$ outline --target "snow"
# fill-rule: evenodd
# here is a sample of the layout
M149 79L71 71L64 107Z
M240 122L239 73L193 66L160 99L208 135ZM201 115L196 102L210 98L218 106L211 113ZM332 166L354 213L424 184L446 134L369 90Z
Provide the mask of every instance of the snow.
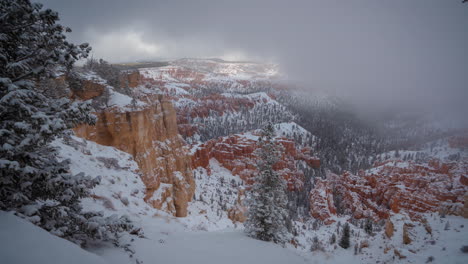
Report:
M109 103L108 101L109 107L111 107L116 108L121 110L122 111L130 111L132 106L132 98L129 96L117 92L113 89L109 89ZM135 104L134 107L143 107L147 105L143 102L139 100L135 100Z
M107 81L99 76L99 75L92 71L84 71L82 72L77 72L80 76L81 77L86 80L92 81L92 82L104 85L107 85Z
M83 263L92 264L102 264L107 263L104 259L92 253L86 251L82 249L77 245L73 243L55 236L44 230L8 212L0 211L0 259L2 263L9 264L28 264L32 263L37 264L79 264Z
M63 139L58 139L52 144L59 148L59 159L69 159L72 161L70 165L71 173L76 174L81 172L93 177L101 177L101 183L92 190L96 198L86 198L82 200L82 204L85 210L94 211L102 211L107 215L111 215L116 213L134 215L146 214L151 207L143 201L145 193L145 186L138 172L138 166L131 155L111 147L103 146L96 143L72 136L71 143L67 144ZM128 199L128 205L125 204Z
M141 181L137 165L130 155L111 147L102 146L73 136L68 142L61 139L54 141L54 146L58 147L61 159L71 158L71 167L72 173L84 172L89 175L102 178L101 183L93 191L95 195L105 199L86 199L82 202L85 210L102 210L106 215L117 214L128 214L135 224L143 228L144 238L126 236L122 239L135 239L131 244L135 252L132 259L123 249L105 246L89 248L90 253L69 242L53 236L25 221L4 212L0 213L0 259L6 263L135 263L135 259L148 263L191 263L195 264L228 263L292 263L377 263L399 263L398 258L394 259L393 249L397 249L408 258L403 260L409 263L424 263L432 255L435 259L435 263L467 263L468 255L461 253L460 247L468 244L466 233L468 226L468 220L457 216L449 216L442 218L436 213L424 215L432 229L432 235L428 234L421 223L412 221L406 215L400 214L392 215L391 219L395 226L395 233L390 240L383 235L383 227L375 224L374 235L368 235L357 226L351 224L351 247L345 250L329 242L331 236L338 229L338 222L345 223L349 217L334 217L335 223L328 225L323 225L313 219L294 223L298 232L296 248L289 244L284 248L275 244L255 240L246 236L243 231L243 223L233 223L227 216L226 210L236 206L239 192L242 188L242 180L223 167L214 159L210 160L210 173L201 167L194 171L196 186L195 199L189 205L187 218L178 218L153 208L144 202L144 185ZM413 242L407 246L402 243L402 227L404 223L412 224ZM362 250L358 255L354 255L354 245L363 241L369 241L369 247ZM310 251L312 242L316 235L324 250ZM293 122L278 125L285 131L292 131ZM450 230L445 230L446 221L450 222ZM127 198L129 206L124 205ZM385 254L386 247L391 249ZM13 235L18 240L12 240Z
M169 90L169 94L172 95L188 95L190 94L186 89L185 91L184 87L191 87L187 84L183 83L179 83L173 82L175 83L168 83L164 86Z
M448 138L441 139L429 142L420 147L416 150L398 150L398 156L396 151L391 151L383 153L379 156L384 157L388 157L388 160L397 160L400 166L405 166L401 163L401 159L408 155L412 156L412 160L416 159L416 155L420 155L420 159L438 159L444 162L454 161L450 158L455 155L460 155L460 159L468 158L468 149L462 149L449 147Z
M258 92L256 93L247 94L227 93L222 93L221 95L225 97L240 98L250 99L251 100L257 102L263 102L267 104L279 104L279 103L270 97L267 93L263 92Z
M209 88L211 84L219 87L223 87L226 91L235 92L243 92L251 90L253 85L254 90L258 90L255 84L266 87L278 81L281 76L278 70L278 65L274 64L265 64L249 62L228 62L216 60L204 59L181 59L179 60L171 61L169 65L160 67L144 68L139 69L140 74L145 78L165 83L162 85L168 90L171 95L183 95L187 92L183 87L189 88L195 86L202 89Z
M92 71L84 71L79 73L80 77L86 80L92 81L94 83L100 84L106 87L109 94L109 99L107 103L109 107L122 112L126 111L130 111L134 108L138 108L145 107L147 104L139 100L135 99L134 103L132 103L132 99L130 96L117 92L114 87L108 84L106 80L100 77L99 75ZM138 89L144 89L143 87Z
M201 231L187 230L182 220L163 215L143 216L141 223L145 232L146 238L136 238L134 244L137 258L145 263L192 263L196 264L227 263L293 263L377 263L399 263L398 259L393 258L393 250L397 249L407 257L405 261L409 263L423 263L432 255L437 263L442 260L446 263L466 263L467 256L459 251L460 247L468 242L461 224L466 225L466 219L451 216L440 222L439 217L427 218L433 230L433 236L423 234L427 231L419 224L414 222L413 232L417 232L421 239L415 239L411 245L402 244L402 223L410 221L403 216L399 215L392 217L396 230L392 239L385 238L381 230L370 236L354 225L350 225L355 235L351 235L351 245L350 249L335 248L335 244L329 244L330 235L337 229L336 223L329 226L322 226L315 230L310 229L311 222L305 223L307 230L297 238L300 244L297 249L290 245L283 248L276 244L255 240L246 236L241 228L227 228L215 231ZM110 263L128 263L128 256L116 249L108 248L101 248L93 251ZM311 240L316 235L324 248L323 251L310 252ZM354 255L354 245L362 241L369 241L369 247L363 249L362 253ZM443 230L446 220L454 227L450 230ZM341 223L346 222L347 218L340 218ZM392 248L388 252L384 253L386 247Z
M243 183L239 177L233 176L231 172L223 167L219 163L216 159L210 159L210 166L211 174L201 167L194 170L194 176L196 185L195 192L195 199L189 205L189 217L180 219L190 230L197 231L203 230L208 231L216 231L228 228L233 228L243 225L238 223L236 224L227 218L227 213L223 209L229 209L235 207L239 191Z
M143 252L138 256L144 263L199 264L216 264L220 263L227 264L249 263L282 264L286 263L295 264L310 263L308 260L290 250L282 248L276 244L255 240L247 237L242 231L228 230L223 231L196 233L187 233L185 232L173 234L166 236L159 234L153 234L163 241L153 240L138 240L135 245ZM119 264L129 263L125 259L111 251L106 252L102 252L102 256L107 259L112 263Z

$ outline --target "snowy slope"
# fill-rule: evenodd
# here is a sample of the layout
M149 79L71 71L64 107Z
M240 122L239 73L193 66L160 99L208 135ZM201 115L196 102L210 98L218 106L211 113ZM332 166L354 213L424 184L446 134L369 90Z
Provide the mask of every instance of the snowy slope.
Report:
M68 141L59 140L53 143L60 148L62 158L71 158L72 173L83 171L89 175L102 177L101 185L95 188L94 192L97 196L106 198L87 199L82 202L86 209L102 210L107 214L128 214L135 224L143 228L144 238L133 237L132 248L136 251L132 259L123 249L107 247L89 249L108 263L135 263L135 258L146 263L191 263L195 264L228 263L293 263L377 263L424 263L430 256L434 257L436 263L466 263L468 256L460 251L461 245L468 245L466 233L468 221L461 217L451 216L441 219L438 213L426 216L433 233L429 235L420 222L413 222L405 215L398 214L391 217L396 231L391 239L385 238L383 225L374 224L374 235L367 235L357 222L350 224L352 232L350 249L344 249L330 242L331 234L336 233L339 241L337 222L345 223L349 217L336 217L336 222L327 226L313 219L294 222L298 232L295 239L297 248L288 244L286 248L245 237L242 223L233 223L227 216L226 210L235 206L242 186L241 180L233 175L215 160L210 161L211 175L202 168L195 170L196 189L195 198L189 207L189 216L185 218L176 218L148 206L143 200L144 186L139 177L136 164L129 154L77 138L73 137ZM276 126L279 135L308 134L294 123L283 123ZM402 227L405 222L414 226L411 230L412 243L406 246L402 241ZM310 252L314 237L319 238L321 250ZM366 242L369 244L355 256L353 247ZM394 256L395 248L407 258L401 260ZM87 263L86 257L77 256L77 258ZM449 229L445 231L447 222L451 223ZM256 138L255 134L249 134L248 137ZM62 243L69 243L57 238Z
M84 263L91 264L102 264L108 263L98 256L82 249L77 245L73 243L55 236L29 222L4 211L0 211L0 262L7 264L65 264L80 264Z
M282 248L276 244L259 241L247 237L240 231L225 230L224 231L197 233L179 233L166 237L163 241L140 240L136 242L138 248L142 249L142 253L139 257L144 263L199 264L236 264L240 263L257 264L283 264L287 263L294 264L311 263L310 261L291 250ZM121 256L111 251L106 252L101 252L102 256L107 259L112 263L118 264L122 264L126 263Z
M188 226L189 229L197 231L201 230L208 231L216 231L224 229L237 227L237 224L233 223L228 217L226 211L234 207L238 198L239 190L243 188L243 181L237 176L232 175L232 172L221 166L216 159L211 159L210 164L211 175L206 170L200 167L194 170L194 176L196 185L195 194L195 199L189 204L189 217L179 220Z
M72 173L76 174L82 172L89 176L101 178L101 183L92 190L94 198L87 198L82 201L85 210L102 211L107 215L116 214L124 215L122 214L134 215L147 214L152 208L142 200L145 194L145 187L138 172L138 166L130 154L120 151L112 147L104 146L73 136L67 140L59 139L54 141L53 145L59 148L60 159L71 159L70 169Z

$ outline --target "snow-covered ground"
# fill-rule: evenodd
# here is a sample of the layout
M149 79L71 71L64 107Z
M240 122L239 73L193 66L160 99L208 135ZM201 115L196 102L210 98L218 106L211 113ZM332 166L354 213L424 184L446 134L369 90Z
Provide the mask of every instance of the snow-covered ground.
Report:
M239 223L235 224L228 220L226 210L235 205L238 194L239 180L214 161L210 163L212 174L208 174L201 168L195 174L197 184L196 199L189 206L189 216L185 218L177 218L149 206L143 201L144 193L144 186L139 176L136 164L130 155L111 147L102 146L73 136L69 141L55 140L54 145L59 148L61 159L70 158L72 173L84 172L89 175L102 178L100 185L94 189L95 197L82 201L86 210L103 210L106 215L115 214L128 214L135 224L143 229L144 237L126 236L122 238L130 243L135 252L132 257L122 249L103 244L94 246L86 251L69 242L54 236L24 220L4 212L0 212L0 263L110 263L114 264L135 263L137 259L147 264L156 263L191 263L195 264L228 263L253 263L257 264L292 263L424 263L433 256L433 263L468 263L468 254L460 252L462 245L468 245L468 220L458 216L448 216L441 218L437 213L425 215L433 234L429 234L424 224L412 221L403 214L393 215L391 219L396 230L390 239L385 236L383 227L375 224L373 235L366 234L359 224L351 225L351 247L345 250L337 245L341 235L337 233L339 221L343 225L348 218L335 218L336 222L327 226L313 220L295 223L298 233L296 237L297 248L290 244L284 248L276 244L259 241L248 237L243 233L243 225ZM403 243L403 223L411 224L410 235L413 241L407 245ZM311 248L315 236L319 242L319 249L312 252ZM368 244L355 256L354 246ZM284 124L282 129L292 131L293 124ZM395 249L406 257L402 259L395 257ZM333 233L337 234L335 243L329 243Z
M354 255L354 242L352 237L351 247L346 250L329 243L329 237L336 227L335 225L320 228L314 232L310 231L309 236L317 236L325 249L313 252L306 249L296 249L291 246L284 248L278 245L249 238L239 229L225 229L211 232L189 230L179 219L163 214L143 216L133 219L145 230L145 238L135 238L132 244L136 254L131 258L121 249L109 247L93 248L90 253L69 242L51 235L45 231L17 217L0 212L0 235L1 241L0 254L3 263L106 263L121 264L134 263L135 259L148 263L187 263L200 264L235 263L278 264L289 263L293 264L300 263L425 263L430 257L434 257L434 263L466 263L468 256L460 251L460 247L468 242L465 230L466 220L459 217L448 217L441 221L438 217L428 218L434 234L422 236L410 245L404 245L402 241L402 229L397 225L405 218L393 219L397 229L391 240L380 233L365 238L361 229L362 241L369 241L369 247L362 250L358 255ZM394 258L394 248L404 255L405 259ZM426 232L422 225L416 225L412 232ZM450 230L444 230L447 220L451 223ZM353 228L355 233L359 229Z
M15 216L11 213L0 211L0 263L11 264L28 264L32 263L37 264L80 264L84 263L91 264L103 264L107 263L104 259L94 254L81 249L78 245L55 236L25 220Z

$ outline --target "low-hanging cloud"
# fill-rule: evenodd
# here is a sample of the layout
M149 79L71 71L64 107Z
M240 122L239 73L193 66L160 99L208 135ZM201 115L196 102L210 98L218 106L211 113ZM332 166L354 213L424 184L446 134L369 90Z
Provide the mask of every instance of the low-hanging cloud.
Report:
M117 60L122 62L134 60L136 58L142 59L143 58L154 58L160 55L163 51L164 47L151 42L146 42L143 38L144 33L138 30L126 29L108 32L103 34L89 28L84 34L85 39L93 40L93 45L92 43L93 50L92 52L93 56L109 59L115 61Z
M94 55L115 62L185 57L219 57L230 59L276 60L291 79L297 80L312 90L322 89L353 100L356 104L371 107L403 109L416 108L432 111L436 109L454 113L468 112L468 73L468 30L468 4L463 5L460 0L401 0L385 1L363 0L352 1L336 0L311 0L283 1L279 0L233 1L216 0L186 1L163 1L143 0L130 2L122 0L102 1L77 1L43 0L46 6L59 11L64 24L70 26L74 31L70 37L77 42L89 42L94 48Z

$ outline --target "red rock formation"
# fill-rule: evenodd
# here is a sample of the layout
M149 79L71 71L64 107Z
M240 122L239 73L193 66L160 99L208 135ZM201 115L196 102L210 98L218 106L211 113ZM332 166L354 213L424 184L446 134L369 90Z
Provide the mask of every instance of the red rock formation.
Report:
M90 80L83 80L81 89L73 90L71 96L69 96L73 99L76 99L87 100L100 96L104 93L105 87L103 84L97 83Z
M333 223L332 216L336 214L336 208L333 202L333 195L331 187L325 180L318 179L316 183L315 188L311 190L310 197L310 209L311 215L315 218L323 220L325 224L329 224Z
M246 212L247 210L243 203L245 197L245 193L244 189L240 189L238 193L238 197L235 206L227 210L228 218L230 219L234 222L244 222L246 219Z
M220 64L213 62L203 62L199 69L175 65L156 68L140 69L140 82L150 87L156 87L176 102L182 100L190 100L192 103L186 105L181 103L177 108L177 120L179 127L179 131L184 138L190 137L198 132L198 128L189 122L188 118L206 118L213 112L218 115L222 115L229 111L236 112L242 109L250 109L254 107L256 103L263 102L267 102L267 98L259 98L255 99L238 97L230 97L217 93L202 96L198 95L194 95L204 90L215 89L221 91L228 91L231 89L244 90L248 90L254 87L271 87L277 85L266 79L259 80L254 77L250 79L226 78L230 74L221 72L214 73L210 72ZM197 92L191 94L177 93L177 89L174 88L173 83L180 84L179 90L191 91L196 90Z
M387 238L391 238L393 236L394 232L394 226L393 222L389 219L388 219L385 224L385 233L387 237Z
M318 180L310 195L311 205L311 213L314 217L327 221L333 213L334 207L330 202L332 193L330 192L333 188L342 195L341 204L345 210L356 218L372 218L376 220L389 218L390 212L398 213L402 211L406 213L414 220L420 220L421 213L441 211L462 216L465 212L463 208L464 201L468 188L464 183L464 178L468 173L468 160L456 162L444 163L438 160L432 160L426 163L419 163L396 161L387 161L368 171L355 175L347 173L340 176L330 173L326 180Z
M256 141L242 134L239 134L211 140L199 146L192 157L193 168L202 167L209 170L209 160L214 158L224 167L231 171L235 175L240 177L246 182L250 184L256 172L256 157L254 152L258 148ZM298 150L295 145L294 141L286 138L277 138L276 140L284 147L285 151L279 162L274 165L274 169L280 173L286 179L290 190L299 190L303 187L304 179L304 174L296 168L296 161L304 161L310 166L314 167L319 166L319 160L310 156L310 149L306 149Z
M124 72L120 75L120 83L121 87L125 87L134 88L141 84L142 82L142 78L138 70L134 71Z
M186 145L179 135L177 129L176 114L171 102L161 96L152 99L152 103L143 109L139 109L129 112L122 112L110 108L96 114L99 120L95 126L81 126L76 128L75 132L79 136L106 146L112 146L131 154L139 165L142 174L142 178L147 188L146 200L158 208L165 208L177 216L187 216L187 204L193 196L195 186L191 170L191 162ZM159 197L152 197L159 187L161 183L165 184L165 189L158 192Z

